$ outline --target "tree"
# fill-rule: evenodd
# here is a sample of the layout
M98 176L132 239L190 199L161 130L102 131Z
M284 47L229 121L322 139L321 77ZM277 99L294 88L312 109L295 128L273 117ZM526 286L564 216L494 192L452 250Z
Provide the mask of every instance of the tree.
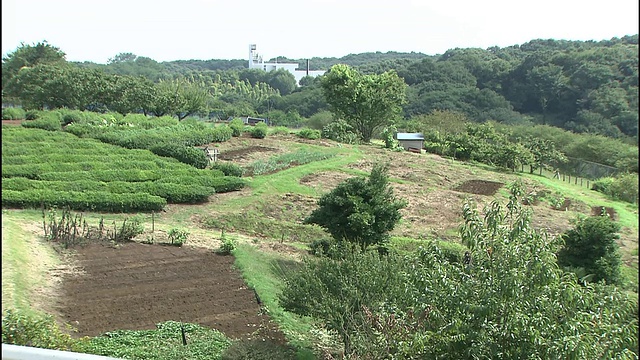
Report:
M284 96L289 94L293 92L296 88L296 81L294 75L290 72L284 69L280 69L268 72L266 82L270 87L279 91L280 95Z
M39 64L50 65L60 65L66 63L65 54L58 48L47 43L47 40L33 45L28 45L23 43L13 52L2 58L2 83L3 93L5 87L12 78L17 75L20 70L26 67L28 68L33 67Z
M338 64L331 67L330 71L322 77L321 84L325 98L336 116L348 122L355 130L364 142L369 142L375 131L394 122L401 115L401 106L405 101L406 84L393 70L380 74L363 75L347 65Z
M574 227L562 234L564 245L558 253L558 264L572 268L582 268L587 275L593 274L592 281L596 282L604 279L608 284L618 284L621 279L620 267L621 263L621 257L619 253L619 247L616 241L619 237L620 225L616 223L605 214L604 215L580 219Z
M388 240L390 231L394 228L401 218L400 210L406 206L406 201L397 199L394 194L388 179L388 165L375 164L368 179L361 177L347 179L330 192L322 196L318 202L318 208L311 213L309 217L305 219L305 224L317 224L325 229L339 242L345 241L359 245L364 251L369 245L382 244Z
M559 239L537 231L531 224L532 209L521 204L524 188L520 181L510 185L510 196L507 205L494 201L480 212L472 202L466 201L462 210L464 222L460 228L461 241L469 248L462 260L449 259L437 242L425 241L416 252L399 254L393 251L384 256L369 252L353 252L339 259L321 258L307 259L299 272L288 274L280 299L285 309L320 320L341 336L349 358L378 359L620 359L636 359L638 352L638 307L637 297L601 283L581 285L574 274L564 272L558 266L555 254L559 245Z

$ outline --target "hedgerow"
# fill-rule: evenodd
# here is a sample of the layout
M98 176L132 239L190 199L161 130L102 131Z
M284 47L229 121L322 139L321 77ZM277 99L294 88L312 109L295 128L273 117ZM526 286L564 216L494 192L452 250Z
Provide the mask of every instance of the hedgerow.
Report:
M24 109L12 107L2 108L2 119L5 120L20 120L25 119L26 114Z
M145 193L162 197L169 203L199 203L207 201L208 197L215 193L215 188L198 185L191 185L171 183L153 182L125 182L121 181L107 182L88 180L83 180L67 182L63 181L41 181L17 177L19 178L2 178L2 189L7 190L21 191L46 189L54 191L96 192L123 193Z
M2 188L2 203L3 207L14 208L40 208L43 206L46 208L68 208L72 210L83 211L98 211L118 213L127 212L150 211L159 211L163 209L167 202L164 198L144 193L131 193L117 194L106 192L79 192L71 191L65 192L46 189L40 189L20 191L6 190Z
M156 145L149 148L150 151L159 156L169 157L174 158L185 164L191 165L199 169L205 169L209 163L209 159L203 150L192 147L174 143L165 143Z
M160 179L158 182L165 183L172 183L190 185L199 185L214 188L216 193L222 193L240 190L246 186L246 181L241 178L230 176L222 176L222 177L212 174L212 176L202 176L194 177L184 176L168 177Z

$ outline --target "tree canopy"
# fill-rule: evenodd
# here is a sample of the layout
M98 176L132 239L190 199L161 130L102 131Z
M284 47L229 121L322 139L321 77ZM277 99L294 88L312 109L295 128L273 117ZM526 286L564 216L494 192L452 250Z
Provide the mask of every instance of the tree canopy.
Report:
M337 117L343 119L352 126L364 142L370 141L375 131L398 120L401 114L401 106L405 101L406 84L393 70L380 74L364 75L347 65L333 65L328 74L323 77L321 85L326 100Z

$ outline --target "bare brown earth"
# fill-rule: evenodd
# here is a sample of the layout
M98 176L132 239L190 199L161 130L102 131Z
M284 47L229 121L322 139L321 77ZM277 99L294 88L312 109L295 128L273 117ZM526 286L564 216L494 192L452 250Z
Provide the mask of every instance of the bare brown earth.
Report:
M220 331L232 338L250 338L285 343L285 337L261 310L252 289L248 288L238 271L233 268L234 256L222 256L204 248L184 246L149 245L134 242L116 246L94 243L76 248L75 261L79 271L65 277L62 287L63 298L57 309L65 321L77 329L77 336L95 336L118 329L154 329L156 324L170 320L200 324Z

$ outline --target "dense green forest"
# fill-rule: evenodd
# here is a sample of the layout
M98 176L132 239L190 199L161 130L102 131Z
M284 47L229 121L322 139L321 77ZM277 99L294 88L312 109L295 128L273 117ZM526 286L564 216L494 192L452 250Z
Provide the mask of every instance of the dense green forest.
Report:
M443 54L431 56L419 53L378 52L347 55L341 58L310 58L311 69L327 70L336 63L346 64L365 74L379 74L393 69L408 85L401 118L397 119L398 128L418 117L441 111L463 114L469 121L482 122L491 120L508 125L548 125L575 132L601 135L634 145L638 143L638 34L604 41L533 40L524 44L506 47L451 49ZM293 75L283 70L268 72L248 68L247 60L187 60L160 62L130 53L117 54L106 64L66 62L64 51L46 42L30 45L24 44L2 58L2 103L20 105L25 109L60 108L176 116L180 119L190 116L225 119L231 116L267 116L275 126L323 125L332 120L318 78L305 77L297 85ZM306 59L292 59L280 55L279 61L298 62L301 68L306 67Z

